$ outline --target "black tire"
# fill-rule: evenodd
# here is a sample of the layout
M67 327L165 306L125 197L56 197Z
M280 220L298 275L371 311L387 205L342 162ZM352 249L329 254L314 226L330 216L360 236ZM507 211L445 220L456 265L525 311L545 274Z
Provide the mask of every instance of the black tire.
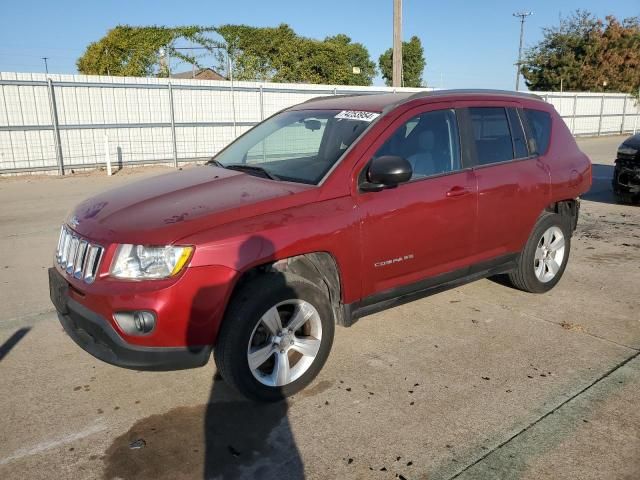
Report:
M304 388L317 376L327 359L333 343L335 324L331 306L326 290L299 276L288 273L269 273L261 276L240 287L233 297L227 310L214 351L214 358L219 372L225 381L249 399L256 401L273 402L292 395ZM297 379L283 387L271 387L263 384L255 378L249 366L247 350L252 334L261 317L273 306L290 299L301 299L313 305L319 314L322 327L321 343L318 352L308 370Z
M510 272L508 276L511 284L516 288L523 291L533 293L543 293L549 291L560 281L565 269L570 255L571 239L571 229L570 222L567 218L555 213L545 212L538 219L528 240L518 259L516 269ZM536 249L541 238L546 231L553 226L560 228L564 236L565 242L565 249L562 264L553 278L546 282L540 281L535 274L534 263Z

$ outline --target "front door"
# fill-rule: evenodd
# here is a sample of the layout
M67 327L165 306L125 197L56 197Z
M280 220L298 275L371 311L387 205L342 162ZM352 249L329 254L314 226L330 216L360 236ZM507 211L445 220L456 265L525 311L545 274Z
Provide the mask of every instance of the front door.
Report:
M407 159L412 166L413 176L409 182L378 192L358 192L357 200L361 221L363 298L383 292L410 286L423 279L447 272L462 271L467 267L474 248L477 194L476 181L472 170L462 164L456 111L441 104L415 108L399 118L384 134L384 142L373 156L397 155Z

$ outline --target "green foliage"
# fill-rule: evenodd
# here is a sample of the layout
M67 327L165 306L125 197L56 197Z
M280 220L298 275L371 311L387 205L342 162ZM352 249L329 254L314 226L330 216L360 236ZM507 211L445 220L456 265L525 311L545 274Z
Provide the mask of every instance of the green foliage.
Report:
M217 60L219 71L228 72L227 51L231 60L233 77L239 80L256 80L280 82L321 83L347 85L370 85L376 73L375 63L371 61L368 51L362 44L353 42L348 36L340 34L320 41L299 36L286 23L274 28L260 28L243 25L225 25L218 27L189 26L172 28L156 26L146 27L118 26L108 32L106 36L88 46L84 54L77 61L78 70L85 74L133 76L168 76L168 70L162 66L159 50L164 47L166 57L178 58L186 63L198 65L198 56L187 54L175 48L175 40L182 39L204 48L205 52L211 52ZM224 41L219 43L208 36L213 33L219 34ZM354 75L352 67L359 67L360 73Z
M186 63L198 65L198 56L184 53L175 49L174 44L176 40L183 39L212 52L219 45L207 35L215 30L211 27L193 26L185 26L172 28L159 26L137 27L126 25L119 25L112 29L101 39L88 45L84 53L76 62L79 72L84 74L126 76L149 76L157 73L160 76L168 76L168 68L162 68L159 52L161 48L165 49L166 58L172 57L180 59Z
M233 77L240 80L264 80L278 82L315 83L350 85L371 85L376 69L367 50L362 44L352 42L351 38L342 34L326 38L322 41L298 36L286 23L275 27L260 28L243 25L224 25L215 29L228 46L233 65ZM219 68L226 70L226 62L225 53L219 52L218 57ZM360 67L360 74L354 74L352 67Z
M422 74L426 65L426 61L424 57L424 51L420 39L416 36L412 36L409 42L403 42L402 51L403 79L403 86L408 87L419 87L423 86ZM379 66L386 83L389 87L392 83L393 63L393 50L390 48L379 57Z
M543 29L544 37L542 41L527 51L523 64L522 72L529 90L559 90L561 77L565 90L614 91L631 93L637 96L640 85L640 19L636 17L626 19L620 22L613 16L606 17L605 21L597 19L588 12L579 10L570 16L560 21L560 25Z

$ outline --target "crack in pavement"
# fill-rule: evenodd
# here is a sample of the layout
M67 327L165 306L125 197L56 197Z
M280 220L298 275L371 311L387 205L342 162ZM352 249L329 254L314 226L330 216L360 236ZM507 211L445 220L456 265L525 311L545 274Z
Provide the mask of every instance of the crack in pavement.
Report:
M562 402L551 410L546 413L536 420L530 423L525 427L462 469L447 479L454 480L467 471L484 460L492 454L511 442L522 434L526 432L570 402L583 394L591 388L607 378L616 371L640 356L640 351L635 351L637 352L619 363L579 391Z
M85 438L89 436L106 430L106 426L100 422L99 422L80 431L64 435L48 440L39 443L31 446L20 449L5 457L0 459L0 465L4 465L16 460L29 456L35 455L59 446L66 444Z

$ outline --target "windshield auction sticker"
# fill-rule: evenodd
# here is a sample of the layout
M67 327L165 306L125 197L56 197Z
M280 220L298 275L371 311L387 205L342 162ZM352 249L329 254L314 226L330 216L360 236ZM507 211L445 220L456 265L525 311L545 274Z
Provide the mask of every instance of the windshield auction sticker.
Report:
M335 118L340 119L356 120L368 122L371 122L381 114L378 113L362 111L342 111L336 115L335 114Z

